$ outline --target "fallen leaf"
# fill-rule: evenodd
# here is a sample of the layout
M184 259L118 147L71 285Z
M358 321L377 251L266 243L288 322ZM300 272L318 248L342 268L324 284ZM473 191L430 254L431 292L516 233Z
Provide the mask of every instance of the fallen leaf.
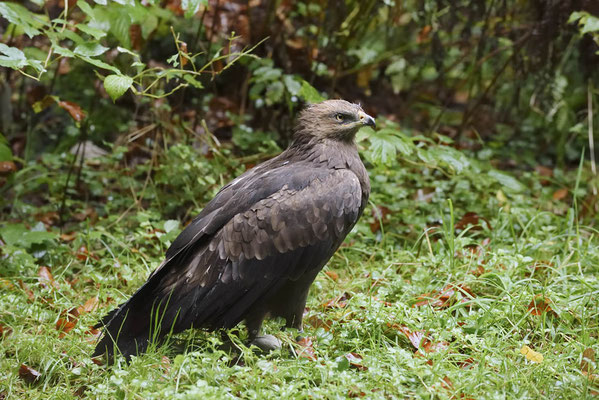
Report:
M334 271L332 271L328 270L330 271L325 271L325 274L330 277L333 281L337 281L339 278L339 274Z
M299 348L298 355L301 358L305 358L314 361L317 359L313 345L312 338L310 337L302 337L297 343Z
M402 325L387 323L387 326L397 330L403 334L409 340L413 347L417 350L415 354L417 357L418 355L422 356L422 353L419 353L419 350L423 350L426 353L430 353L446 349L449 345L449 343L444 341L439 342L435 342L430 339L424 331L412 331L407 327Z
M97 357L91 358L92 362L97 365L99 366L103 366L104 365L103 356L99 356Z
M366 395L366 393L358 388L359 387L354 386L348 390L347 395L348 398L358 398L365 397Z
M553 194L552 198L556 201L559 201L565 198L568 194L568 189L564 188L563 188L556 190Z
M72 214L73 219L77 221L81 222L89 218L91 221L95 221L98 217L97 213L94 208L91 207L87 207L87 208L80 212L79 212Z
M322 305L324 309L339 308L345 308L347 305L347 301L351 296L346 292L343 293L343 294L332 299Z
M53 226L60 220L60 218L57 212L51 211L53 212L39 213L35 215L35 219L42 222L46 225Z
M581 363L580 367L582 374L595 384L599 384L599 374L594 373L595 356L595 352L592 348L588 348L583 351Z
M484 267L482 265L478 265L476 268L470 271L473 275L478 277L479 276L483 275L486 272Z
M535 170L540 176L551 177L553 176L553 170L550 168L545 166L539 165L534 167Z
M453 391L454 390L454 386L452 382L448 376L445 376L441 381L441 387L445 388L444 389Z
M59 318L56 323L56 330L60 331L59 338L62 338L73 329L76 325L80 314L78 308L76 307L69 310L65 310L61 313Z
M473 212L466 212L463 216L459 221L455 223L455 229L460 231L465 229L468 225L472 225L472 228L469 230L482 230L483 228L481 224L481 220L485 222L489 230L492 230L491 224L486 218L482 217L477 214Z
M85 391L89 388L85 385L82 385L84 386L81 386L76 390L72 393L76 396L79 397L84 397L84 395Z
M83 306L78 307L78 310L80 314L87 313L94 311L98 308L99 304L99 300L98 296L94 296L89 299L85 302Z
M161 359L161 361L160 365L166 376L170 371L171 367L171 362L168 356L163 355Z
M35 300L35 295L34 295L32 290L21 280L19 280L18 283L19 283L19 287L24 291L27 296L29 301L32 302L36 301Z
M41 373L40 373L34 369L22 363L19 369L19 377L28 383L31 384L35 382L41 377Z
M64 233L60 235L60 239L65 242L69 242L74 240L76 236L76 232L71 232L69 233Z
M59 287L58 283L55 281L52 275L50 268L45 266L41 266L38 272L39 282L40 286L44 288L52 287L57 288Z
M99 329L93 327L89 327L89 328L86 332L85 330L85 334L90 335L91 335L91 337L87 339L87 342L92 344L96 342L100 337L102 333Z
M332 322L327 320L327 321L324 320L315 315L312 315L303 320L305 321L304 322L308 324L312 327L316 329L318 328L322 328L326 331L329 331L332 325Z
M90 252L85 245L81 245L75 254L76 258L80 260L81 261L85 261L89 259L90 258L97 260L100 258L91 252Z
M468 302L470 299L463 293L467 293L470 297L474 297L474 295L470 288L462 284L459 285L449 284L442 289L441 291L429 293L418 296L417 300L421 300L411 306L414 307L429 305L436 308L445 308L455 304L456 300L458 300L462 303Z
M529 347L529 346L525 345L521 348L520 353L523 354L529 360L534 363L539 363L543 362L544 358L542 354L533 350Z
M545 313L550 314L554 316L558 316L558 314L550 307L551 301L550 299L542 295L536 295L533 299L528 306L528 310L532 315L539 316Z
M354 352L349 352L351 353L345 354L345 358L349 361L350 367L353 367L359 370L364 371L368 370L368 367L367 367L363 365L362 364L363 357L359 354Z
M4 325L0 323L0 339L3 339L8 336L12 333L12 328L8 326Z

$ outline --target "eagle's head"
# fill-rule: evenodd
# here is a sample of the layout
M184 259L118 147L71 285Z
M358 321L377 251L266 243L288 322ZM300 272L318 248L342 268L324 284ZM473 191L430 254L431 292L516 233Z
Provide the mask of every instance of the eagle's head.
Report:
M360 106L343 100L327 100L320 103L310 105L302 110L298 118L296 132L296 136L307 136L319 138L325 138L342 141L352 141L357 131L363 126L368 126L375 127L375 122L374 118L364 112Z

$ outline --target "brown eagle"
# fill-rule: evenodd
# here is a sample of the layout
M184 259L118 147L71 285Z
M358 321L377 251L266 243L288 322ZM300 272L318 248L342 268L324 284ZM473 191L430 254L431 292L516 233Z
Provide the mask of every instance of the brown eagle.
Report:
M318 273L332 256L360 217L366 205L370 190L369 179L354 142L355 133L364 125L375 127L375 121L357 105L341 100L330 100L306 107L299 115L291 145L278 156L249 170L222 188L218 193L172 243L163 262L132 297L105 316L97 326L105 328L93 356L106 353L112 359L117 348L126 358L144 352L151 341L159 342L170 333L177 333L192 327L209 329L230 328L245 320L251 344L268 348L270 335L260 336L260 328L267 315L283 317L287 326L301 330L303 313L309 288Z

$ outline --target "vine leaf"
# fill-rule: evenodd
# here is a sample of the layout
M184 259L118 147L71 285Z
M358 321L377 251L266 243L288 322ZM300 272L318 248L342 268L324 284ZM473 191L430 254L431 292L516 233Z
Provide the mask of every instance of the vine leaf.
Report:
M132 78L127 76L114 74L106 77L104 81L104 86L107 92L114 101L123 95L131 86L133 82Z

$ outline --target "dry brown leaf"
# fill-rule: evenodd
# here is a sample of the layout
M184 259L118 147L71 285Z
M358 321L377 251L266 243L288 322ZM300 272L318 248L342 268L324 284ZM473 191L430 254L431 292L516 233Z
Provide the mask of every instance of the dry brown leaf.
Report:
M327 321L324 320L315 315L312 315L303 320L306 323L315 329L319 328L323 328L325 331L329 331L332 325L332 322L327 320Z
M41 266L38 272L39 282L40 286L44 288L52 287L57 288L59 287L58 283L54 280L53 276L49 267L43 266Z
M99 260L99 257L89 251L85 245L81 245L75 254L76 258L80 260L81 261L85 261L91 258L95 260Z
M361 371L365 371L369 368L365 366L362 363L363 357L359 354L354 352L350 352L350 353L345 354L345 357L348 361L351 367L355 368Z
M334 271L327 270L329 271L325 271L325 274L334 281L337 281L339 278L339 274Z
M469 230L482 230L481 221L486 223L489 230L492 230L492 227L490 223L486 218L482 217L477 214L473 212L466 212L463 216L459 221L455 223L455 230L463 230L469 225L474 226Z
M594 373L595 356L595 352L592 348L588 348L583 351L583 353L580 367L583 375L587 377L591 381L595 384L599 384L599 374Z
M19 283L19 287L25 292L27 296L29 301L31 302L35 301L35 295L34 295L32 290L21 280L19 280L18 283Z
M99 300L98 296L94 296L87 300L83 305L83 306L78 307L78 310L80 314L92 312L96 310L98 308L99 304Z
M90 335L91 335L91 337L87 339L86 338L87 342L92 344L97 342L97 341L100 337L102 333L99 329L93 327L89 327L89 328L86 332L85 330L85 334Z
M64 233L60 235L60 239L65 242L69 242L74 240L76 236L76 232L71 232L69 233Z
M298 346L298 356L301 358L305 358L314 361L317 359L315 351L313 346L313 342L311 337L303 337L297 342Z
M76 307L69 310L65 310L61 313L59 318L56 323L56 330L60 331L59 338L62 338L73 329L76 325L80 314L79 309Z
M34 369L22 363L19 369L19 377L28 383L31 384L35 382L41 377L41 373L40 373Z
M347 300L351 297L349 293L345 292L343 294L332 299L322 305L324 309L341 308L345 308L347 305Z
M3 339L8 336L12 333L12 328L3 324L0 323L0 340Z
M464 303L470 301L464 294L465 291L470 297L475 297L472 291L468 286L461 284L459 285L449 284L441 290L442 291L429 293L418 296L417 300L421 300L411 306L414 307L429 305L436 308L445 308L453 305L456 301L459 293L461 295L459 302Z
M568 189L564 188L563 188L556 190L553 194L553 200L558 201L563 200L568 194Z
M536 295L533 299L528 306L528 310L532 315L539 316L545 313L555 316L559 316L551 307L551 301L549 298L542 295Z
M35 219L42 222L46 225L52 226L56 224L60 219L60 218L57 212L47 212L45 213L39 213L35 215Z

